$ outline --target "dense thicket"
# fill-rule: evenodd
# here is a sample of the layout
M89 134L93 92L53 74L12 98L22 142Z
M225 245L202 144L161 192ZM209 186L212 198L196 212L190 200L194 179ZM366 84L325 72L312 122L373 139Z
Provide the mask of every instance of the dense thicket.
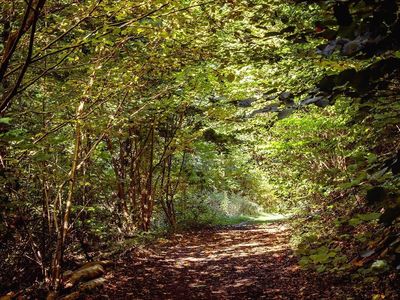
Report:
M227 216L259 213L262 209L293 212L302 225L295 240L303 266L316 268L319 272L336 271L374 279L378 274L395 276L400 263L399 204L399 75L400 57L398 37L400 33L399 2L394 0L350 1L183 1L40 0L18 1L0 0L0 96L0 242L0 291L19 290L40 281L45 289L57 291L62 287L62 269L81 253L87 259L140 232L161 229L173 230L209 224Z

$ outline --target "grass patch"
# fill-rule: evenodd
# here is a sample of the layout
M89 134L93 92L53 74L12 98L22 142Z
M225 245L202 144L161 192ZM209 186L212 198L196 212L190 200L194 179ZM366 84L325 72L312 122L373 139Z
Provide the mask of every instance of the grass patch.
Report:
M290 219L291 217L291 215L290 214L286 214L270 213L263 213L255 217L250 217L252 223L254 224L258 224L269 223L286 221Z
M224 226L237 225L243 223L251 225L252 223L253 225L285 221L291 218L291 215L287 215L274 213L262 213L256 216L248 216L244 215L240 216L224 216L219 218L214 221L212 225L217 226Z

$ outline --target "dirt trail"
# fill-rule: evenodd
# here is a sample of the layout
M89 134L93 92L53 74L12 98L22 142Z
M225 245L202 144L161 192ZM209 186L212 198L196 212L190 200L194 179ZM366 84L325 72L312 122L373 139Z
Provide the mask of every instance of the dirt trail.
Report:
M104 292L111 299L242 299L346 299L350 294L354 295L350 283L318 276L300 269L288 245L290 231L283 224L271 224L261 226L239 226L221 229L205 230L195 233L189 233L182 235L176 235L172 240L154 245L155 253L146 257L134 257L119 262L111 274Z

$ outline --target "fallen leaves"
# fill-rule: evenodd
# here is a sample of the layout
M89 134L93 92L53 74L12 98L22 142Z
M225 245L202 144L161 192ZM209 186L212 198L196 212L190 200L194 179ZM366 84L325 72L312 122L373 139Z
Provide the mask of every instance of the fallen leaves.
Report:
M145 258L140 258L129 255L119 261L115 270L113 278L106 284L105 293L112 299L126 299L126 297L138 299L252 299L260 298L269 299L344 299L348 296L359 296L348 279L319 274L299 268L296 258L291 250L288 242L291 234L287 227L277 224L270 224L265 226L244 226L240 228L228 228L210 229L174 237L170 242L163 241L153 246L158 256L151 255L152 249Z

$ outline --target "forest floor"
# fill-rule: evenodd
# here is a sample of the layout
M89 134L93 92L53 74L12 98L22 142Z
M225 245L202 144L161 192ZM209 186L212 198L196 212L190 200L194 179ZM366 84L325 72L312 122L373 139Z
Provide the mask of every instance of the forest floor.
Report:
M290 231L284 223L272 223L260 225L248 225L244 224L215 228L175 235L169 239L160 241L143 255L126 255L117 262L113 271L108 274L108 282L103 293L102 299L107 296L111 299L371 299L371 294L354 290L354 283L347 278L341 278L328 275L317 275L312 272L303 270L298 266L297 260L289 246Z

